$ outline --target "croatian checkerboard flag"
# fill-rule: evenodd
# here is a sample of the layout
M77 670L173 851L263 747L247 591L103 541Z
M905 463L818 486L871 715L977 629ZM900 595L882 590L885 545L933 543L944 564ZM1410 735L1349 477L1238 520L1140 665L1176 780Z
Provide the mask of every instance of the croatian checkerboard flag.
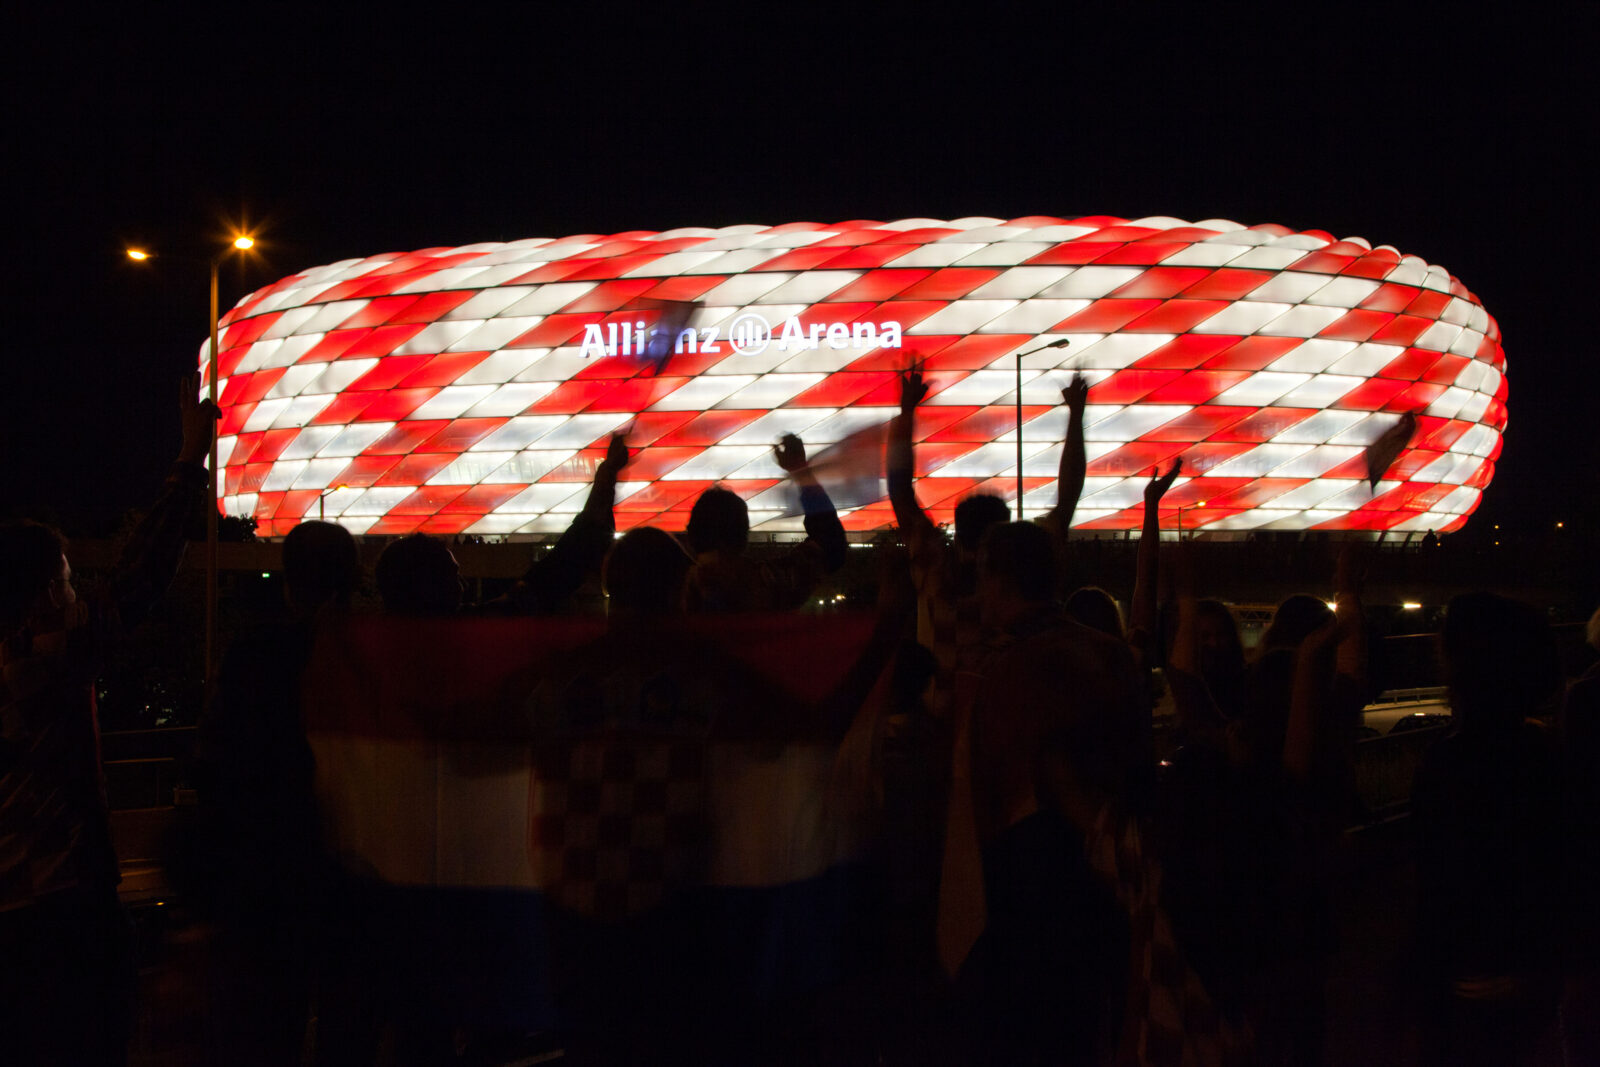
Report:
M457 973L433 976L441 988L470 989L478 1021L534 1028L553 1023L545 927L554 908L574 922L616 926L650 915L676 893L693 892L712 916L723 906L744 932L716 947L736 986L777 996L826 983L839 971L847 874L871 827L867 760L875 724L869 700L844 737L807 714L839 681L866 643L871 619L788 617L677 621L671 628L609 629L600 620L356 620L322 633L306 679L304 712L328 843L347 869L412 897L407 914L427 916L457 942L443 953Z

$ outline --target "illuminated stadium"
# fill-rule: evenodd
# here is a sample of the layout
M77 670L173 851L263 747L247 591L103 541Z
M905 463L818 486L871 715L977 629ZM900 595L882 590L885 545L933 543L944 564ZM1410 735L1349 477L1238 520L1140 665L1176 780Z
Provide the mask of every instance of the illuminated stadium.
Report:
M266 536L322 514L360 534L544 535L562 530L583 502L594 464L612 432L625 428L636 455L618 488L617 525L681 529L696 495L719 482L747 498L755 530L798 529L771 446L783 433L799 433L814 456L885 423L897 410L899 370L920 365L932 388L916 420L918 497L936 521L948 522L959 499L978 490L1016 497L1017 362L1020 354L1024 508L1031 517L1052 507L1066 415L1059 391L1077 370L1093 383L1085 419L1089 472L1073 525L1080 530L1137 530L1150 468L1182 456L1185 475L1163 500L1164 526L1206 531L1293 530L1451 531L1463 525L1492 477L1506 421L1506 373L1498 326L1472 293L1441 267L1363 239L1216 220L1033 217L856 221L568 236L384 254L308 269L248 295L223 317L219 360L221 509L255 517ZM1373 490L1362 453L1407 411L1420 415L1418 430ZM893 523L886 499L842 510L847 528L864 531Z

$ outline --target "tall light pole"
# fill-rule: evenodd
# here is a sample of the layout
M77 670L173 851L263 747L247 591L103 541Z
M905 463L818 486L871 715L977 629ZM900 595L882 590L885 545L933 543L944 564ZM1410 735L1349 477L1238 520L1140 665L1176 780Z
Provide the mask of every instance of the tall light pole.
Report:
M1022 385L1022 360L1024 355L1043 350L1065 348L1070 344L1070 339L1062 338L1055 341L1024 352L1019 350L1016 357L1015 376L1016 463L1017 471L1017 521L1024 521L1024 509L1023 440L1022 436L1023 414Z
M216 677L217 655L219 473L217 433L213 432L210 445L207 520L205 676L208 687ZM222 260L232 250L246 251L253 247L254 239L242 234L235 237L230 246L212 258L210 266L209 289L210 340L207 378L209 399L214 407L219 407L218 381L219 321L218 277Z
M213 432L209 455L207 525L204 671L206 684L210 684L216 675L219 483L217 434ZM222 261L234 251L247 251L254 246L254 239L247 234L236 234L229 245L209 260L209 351L207 371L208 396L214 407L218 405L219 299L219 272ZM128 258L137 262L144 262L152 258L152 254L142 249L130 248L126 250Z
M1186 508L1192 510L1193 508L1205 506L1206 501L1201 500L1185 505L1179 505L1177 508L1177 536L1180 542L1183 538L1183 512Z
M319 513L319 521L325 521L325 499L330 493L348 488L347 484L343 483L324 489L319 495L318 501Z

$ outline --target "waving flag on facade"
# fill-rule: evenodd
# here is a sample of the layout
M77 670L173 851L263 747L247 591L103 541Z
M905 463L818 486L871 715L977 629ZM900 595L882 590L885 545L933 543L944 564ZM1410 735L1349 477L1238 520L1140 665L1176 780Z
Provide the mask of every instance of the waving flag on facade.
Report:
M1406 412L1372 444L1367 447L1364 454L1367 480L1372 491L1376 492L1379 484L1401 453L1410 443L1417 429L1419 420L1415 412Z
M886 498L887 488L884 479L884 452L888 422L884 421L858 430L837 443L826 447L810 457L809 468L836 507L842 511L872 505ZM791 483L784 515L805 514L797 491Z

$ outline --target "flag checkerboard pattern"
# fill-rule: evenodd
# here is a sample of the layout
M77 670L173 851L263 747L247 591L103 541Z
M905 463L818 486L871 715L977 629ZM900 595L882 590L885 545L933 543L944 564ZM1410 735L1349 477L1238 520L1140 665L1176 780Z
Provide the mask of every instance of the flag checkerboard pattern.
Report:
M612 921L636 917L660 905L669 889L692 885L697 861L705 848L705 742L688 739L609 738L547 743L538 747L530 788L530 853L535 881L556 903L572 913Z
M769 446L790 431L816 450L895 413L898 370L920 364L932 387L917 420L919 499L941 523L973 491L1016 495L1015 363L1022 352L1023 484L1030 515L1052 506L1066 417L1059 390L1079 370L1093 383L1085 420L1089 471L1074 525L1087 529L1137 529L1149 470L1182 456L1185 474L1163 500L1163 525L1210 530L1297 529L1456 530L1475 508L1493 473L1506 421L1506 371L1498 326L1474 295L1443 268L1362 239L1221 220L1040 216L628 231L390 253L308 269L248 295L222 318L219 356L221 508L255 518L268 536L323 513L358 533L541 534L561 531L579 508L608 434L626 428L637 454L618 489L617 525L681 529L696 495L718 482L746 497L755 529L796 529ZM665 360L640 360L627 327L653 322L662 301L696 301L693 341ZM1419 429L1374 490L1366 483L1362 451L1409 410L1420 414ZM846 526L863 531L893 522L886 500L846 511Z

